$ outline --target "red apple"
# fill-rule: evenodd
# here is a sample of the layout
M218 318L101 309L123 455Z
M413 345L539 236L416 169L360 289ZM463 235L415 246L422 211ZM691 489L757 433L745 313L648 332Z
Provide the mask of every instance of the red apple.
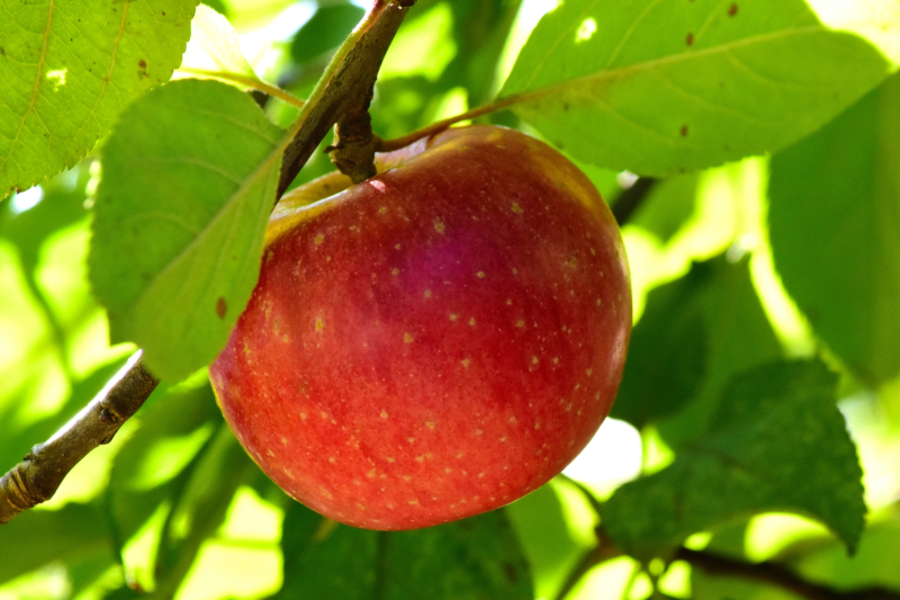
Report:
M498 508L534 490L560 472L588 443L611 408L621 376L631 329L631 301L628 265L617 224L592 184L573 164L547 145L521 133L493 126L454 128L379 159L380 175L308 206L310 190L304 188L283 200L270 223L259 283L228 344L209 370L225 418L255 461L285 492L325 516L356 527L391 530L432 526ZM327 189L337 177L316 184Z

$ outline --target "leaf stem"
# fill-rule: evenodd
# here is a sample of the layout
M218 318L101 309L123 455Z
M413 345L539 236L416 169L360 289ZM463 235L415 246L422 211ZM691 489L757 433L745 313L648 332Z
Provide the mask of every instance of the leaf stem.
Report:
M259 91L281 100L288 104L301 109L306 105L306 101L298 98L286 91L276 86L264 82L256 78L240 75L235 73L210 71L206 70L187 67L181 67L177 71L202 78L218 80L230 83L238 84L246 88Z

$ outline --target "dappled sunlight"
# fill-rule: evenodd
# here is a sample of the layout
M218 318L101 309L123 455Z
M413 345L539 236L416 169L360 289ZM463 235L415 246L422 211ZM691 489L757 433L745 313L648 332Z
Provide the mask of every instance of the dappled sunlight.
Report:
M628 423L608 417L601 426L599 431L587 446L562 473L585 485L600 497L606 497L619 485L635 478L641 473L642 463L642 446L640 433Z

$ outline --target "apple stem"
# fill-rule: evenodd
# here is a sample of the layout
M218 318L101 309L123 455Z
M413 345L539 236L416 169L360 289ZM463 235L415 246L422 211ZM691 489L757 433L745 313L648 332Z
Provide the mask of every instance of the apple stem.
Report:
M357 113L358 118L361 110L366 110L379 69L389 46L409 8L414 4L416 0L392 0L388 2L375 2L358 25L339 48L308 99L292 129L293 139L283 153L282 170L277 191L277 198L284 193L330 129L349 113ZM361 125L350 125L351 130Z
M373 176L377 173L374 161L375 149L377 142L371 126L371 120L368 108L373 96L373 87L358 105L348 110L338 119L334 131L334 143L326 149L332 161L339 170L350 178L355 185Z

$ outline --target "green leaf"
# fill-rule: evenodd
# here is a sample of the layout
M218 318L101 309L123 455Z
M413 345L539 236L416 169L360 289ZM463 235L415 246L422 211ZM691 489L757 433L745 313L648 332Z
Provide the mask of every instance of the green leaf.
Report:
M133 104L109 140L104 153L103 176L97 192L93 241L89 261L91 282L109 314L112 341L133 341L142 347L148 369L160 378L176 381L211 361L225 343L257 280L264 230L274 199L279 172L282 131L267 121L252 98L231 87L214 81L183 80L159 88Z
M103 522L102 513L94 506L70 503L58 510L33 510L21 515L4 525L0 533L0 555L3 559L0 563L0 583L7 581L55 561L81 561L109 552L109 540L106 530L96 528L97 524Z
M113 461L109 487L111 512L121 537L128 540L184 482L204 444L222 423L221 412L217 409L211 388L207 384L198 388L168 391L157 389L134 419L140 427L123 445Z
M715 165L744 156L777 150L814 131L882 80L890 67L875 47L856 35L826 29L802 0L658 2L635 1L611 3L594 0L566 0L541 20L521 52L500 96L506 98L522 94L522 101L511 108L551 141L579 158L608 168L627 169L642 175L664 176Z
M723 388L736 373L779 358L783 352L760 304L750 276L748 259L732 264L723 256L693 265L686 277L650 292L644 315L634 328L623 380L611 415L629 421L639 427L651 422L657 423L667 443L676 447L688 444L708 431L710 418L716 410Z
M633 330L623 378L610 416L627 421L639 429L652 422L678 411L696 396L706 374L710 333L704 318L705 301L709 294L709 289L715 282L715 270L708 264L702 263L694 266L686 276L650 292L647 299L647 307Z
M201 451L191 462L182 486L178 487L172 499L173 507L167 519L158 548L158 560L154 568L159 580L155 592L159 598L171 598L184 580L204 543L222 524L236 492L258 469L224 423L220 421L220 426Z
M718 411L714 414L709 435L678 456L673 464L658 473L623 485L603 507L603 524L618 546L631 555L643 558L666 554L693 533L719 528L737 519L766 511L795 512L818 520L833 531L853 553L863 531L866 508L863 498L862 471L844 420L835 405L837 377L820 362L778 362L750 370L735 378L723 393Z
M226 17L202 3L198 8L191 23L192 35L178 70L194 75L203 76L230 75L231 79L250 84L260 81L253 68L242 54L236 34Z
M527 557L531 568L535 585L535 596L539 598L550 598L554 596L586 550L583 541L576 539L570 525L566 519L566 513L559 493L554 484L542 486L533 492L509 505L504 509L515 530L523 551Z
M3 83L0 100L0 199L15 189L26 189L78 161L105 135L120 112L128 103L151 87L167 81L178 64L190 33L189 23L197 2L193 0L145 0L141 2L117 3L106 0L89 0L80 3L54 2L46 3L0 2L0 79Z
M285 558L283 588L275 599L320 598L404 600L411 597L439 600L459 600L489 598L533 599L529 570L514 534L503 512L496 511L445 525L406 532L381 532L364 530L336 524L298 504L294 504L286 511L282 544Z
M806 315L814 330L860 379L873 387L900 374L900 224L900 75L895 75L818 133L772 158L769 193L771 200L769 215L773 258L786 288Z

